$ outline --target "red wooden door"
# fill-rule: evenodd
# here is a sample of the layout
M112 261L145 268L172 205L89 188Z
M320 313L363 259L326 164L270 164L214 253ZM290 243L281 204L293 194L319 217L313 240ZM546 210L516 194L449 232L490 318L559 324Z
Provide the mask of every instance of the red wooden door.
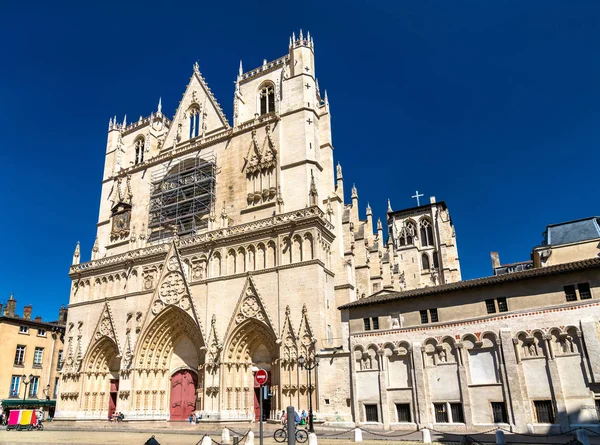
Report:
M197 375L189 370L182 370L175 373L171 378L170 405L170 420L188 420L189 416L195 410L196 402Z
M119 384L119 380L114 379L110 381L109 403L108 412L108 418L110 419L116 410L117 396Z

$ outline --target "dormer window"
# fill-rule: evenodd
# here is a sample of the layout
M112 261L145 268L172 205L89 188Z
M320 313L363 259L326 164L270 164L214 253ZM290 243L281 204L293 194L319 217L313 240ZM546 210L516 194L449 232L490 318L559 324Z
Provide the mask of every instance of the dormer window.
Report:
M275 110L275 98L274 89L273 85L265 85L260 91L260 114L262 115L276 111Z
M144 151L145 145L143 136L142 138L138 138L135 142L135 165L139 164L144 162Z

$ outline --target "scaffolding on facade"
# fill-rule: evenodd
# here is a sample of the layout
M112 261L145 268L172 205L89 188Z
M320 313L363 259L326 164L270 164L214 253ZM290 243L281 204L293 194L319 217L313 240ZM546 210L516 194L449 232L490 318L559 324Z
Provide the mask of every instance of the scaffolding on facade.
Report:
M173 160L159 167L151 176L151 194L149 208L149 241L157 241L172 237L176 233L180 236L196 233L208 227L208 218L215 202L216 174L216 163L213 155L200 157L196 154L186 158Z

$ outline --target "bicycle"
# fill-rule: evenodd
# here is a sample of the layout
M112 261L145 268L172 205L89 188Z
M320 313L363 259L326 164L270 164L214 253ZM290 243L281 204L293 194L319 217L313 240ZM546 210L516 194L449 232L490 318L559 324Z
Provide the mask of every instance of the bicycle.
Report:
M282 427L284 428L277 429L274 433L274 440L279 443L287 442L288 435L287 426ZM307 430L303 429L296 429L295 438L298 443L305 443L308 439L308 434Z

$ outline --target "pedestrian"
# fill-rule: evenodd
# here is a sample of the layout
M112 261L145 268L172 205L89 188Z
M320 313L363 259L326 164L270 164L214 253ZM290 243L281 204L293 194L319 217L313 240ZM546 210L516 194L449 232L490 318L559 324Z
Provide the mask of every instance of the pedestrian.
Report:
M285 410L282 410L281 421L281 422L283 425L287 425L287 414Z
M189 422L190 424L194 424L195 422L195 416L192 414L190 414L189 418Z
M304 410L302 410L301 417L301 425L306 425L308 416L307 412Z

